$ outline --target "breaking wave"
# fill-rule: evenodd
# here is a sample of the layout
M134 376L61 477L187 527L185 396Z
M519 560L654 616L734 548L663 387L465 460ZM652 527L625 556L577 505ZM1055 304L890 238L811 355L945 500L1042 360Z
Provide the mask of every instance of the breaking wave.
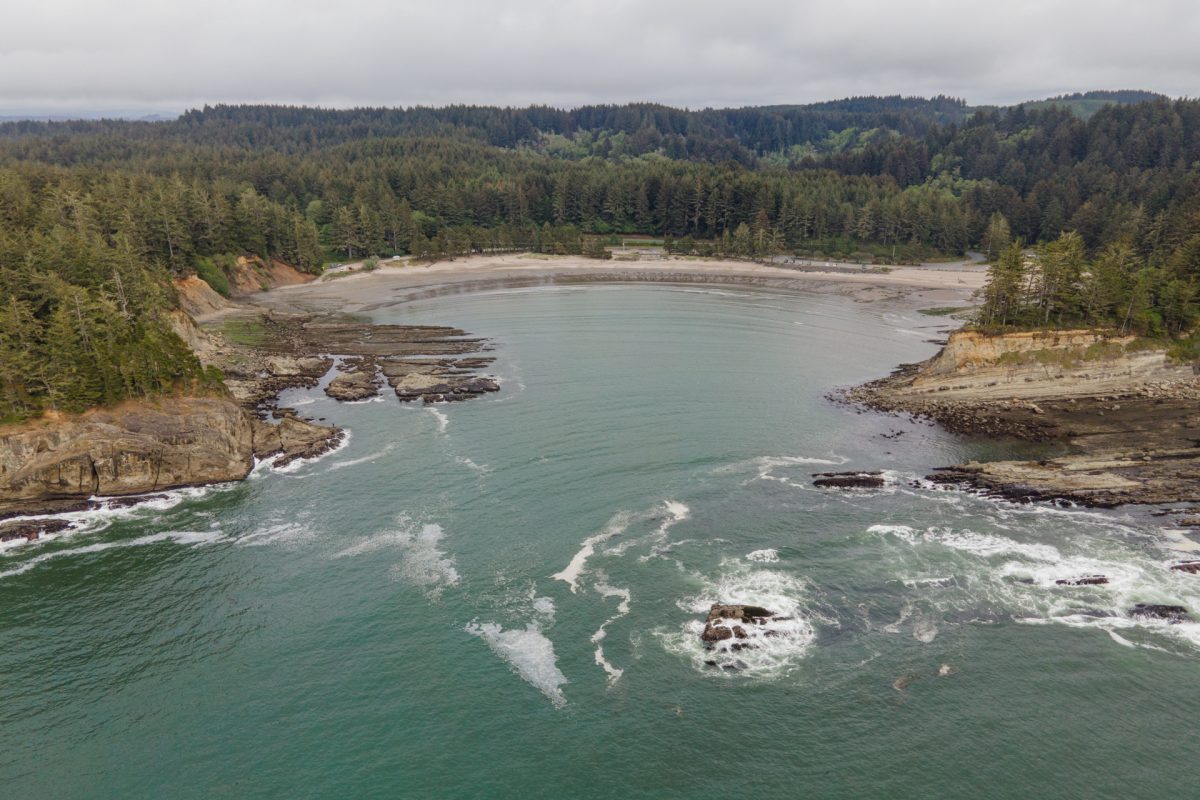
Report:
M786 674L807 656L816 639L814 621L835 624L816 613L809 604L807 583L801 578L778 571L747 566L743 560L729 559L722 562L722 574L707 584L700 593L681 599L677 604L682 610L697 616L687 621L678 630L657 632L666 649L689 660L697 670L725 674L738 674L758 678L774 678ZM746 637L730 639L707 645L700 639L705 627L704 617L714 603L762 606L774 614L761 625L746 625Z
M219 529L210 531L171 531L129 539L95 543L83 546L46 552L24 561L18 566L0 573L0 578L15 576L28 572L39 565L56 559L117 549L150 545L169 541L184 546L192 546L208 544L224 539L224 535Z

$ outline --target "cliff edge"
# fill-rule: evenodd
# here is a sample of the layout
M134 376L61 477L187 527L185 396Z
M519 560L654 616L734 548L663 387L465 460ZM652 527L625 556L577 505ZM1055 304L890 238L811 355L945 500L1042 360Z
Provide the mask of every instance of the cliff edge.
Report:
M76 417L50 416L22 424L0 427L0 517L33 512L46 513L87 507L90 497L136 495L182 487L241 480L250 472L255 457L280 456L284 459L316 456L341 440L342 432L290 418L275 426L264 422L229 399L217 397L170 397L147 401L127 402L115 407L94 409Z

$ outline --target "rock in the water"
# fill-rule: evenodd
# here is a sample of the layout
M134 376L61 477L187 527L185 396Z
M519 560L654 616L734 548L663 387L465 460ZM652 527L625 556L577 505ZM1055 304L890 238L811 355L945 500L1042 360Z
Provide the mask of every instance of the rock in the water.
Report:
M734 638L746 639L750 636L742 625L761 625L775 614L771 611L759 606L715 603L711 606L701 638L706 644ZM730 624L738 621L741 625Z
M1056 585L1071 586L1103 585L1109 583L1109 579L1105 576L1099 575L1094 575L1075 578L1062 579L1056 580Z
M261 459L274 457L274 466L281 467L299 459L315 458L328 452L343 441L346 432L338 428L321 426L293 417L286 417L277 425L255 420L254 455Z
M1132 617L1159 619L1172 623L1179 623L1192 619L1184 606L1138 603L1128 613Z
M734 634L731 628L723 626L715 626L709 623L705 628L701 635L701 639L706 642L715 642L733 638Z
M1190 562L1184 562L1170 566L1173 571L1178 571L1193 574L1200 574L1200 561L1194 561Z
M842 472L814 473L813 485L822 488L878 488L885 485L885 480L881 472Z
M69 529L73 527L69 521L61 519L43 519L39 520L12 523L5 525L0 525L0 542L22 539L29 541L34 541L44 535Z
M379 389L379 382L375 374L374 364L359 370L339 375L334 378L324 390L327 395L339 401L361 401L375 396Z

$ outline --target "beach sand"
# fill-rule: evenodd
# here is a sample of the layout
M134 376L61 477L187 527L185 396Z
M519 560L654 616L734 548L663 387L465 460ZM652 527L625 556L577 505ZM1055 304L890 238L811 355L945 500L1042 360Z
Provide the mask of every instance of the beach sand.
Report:
M301 285L282 287L247 298L255 304L282 310L368 312L423 297L493 288L601 282L626 283L724 284L790 291L812 291L844 295L861 302L894 301L908 308L965 305L986 280L986 266L965 264L891 268L888 272L856 271L850 266L827 271L810 268L791 268L751 262L684 258L638 261L602 261L575 256L545 256L536 253L464 257L427 264L391 265L385 261L373 272L357 272Z

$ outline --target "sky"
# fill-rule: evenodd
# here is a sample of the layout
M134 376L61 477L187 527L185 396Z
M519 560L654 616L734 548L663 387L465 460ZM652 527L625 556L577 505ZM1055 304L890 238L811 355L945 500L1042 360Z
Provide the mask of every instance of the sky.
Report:
M1195 96L1200 68L1200 4L1192 0L836 0L489 0L39 0L6 3L0 28L0 116L27 113L173 113L206 104L264 102L344 107L476 104L577 106L589 103L651 101L692 108L811 102L865 94L954 95L974 104L1007 103L1096 88L1144 88L1175 96Z

